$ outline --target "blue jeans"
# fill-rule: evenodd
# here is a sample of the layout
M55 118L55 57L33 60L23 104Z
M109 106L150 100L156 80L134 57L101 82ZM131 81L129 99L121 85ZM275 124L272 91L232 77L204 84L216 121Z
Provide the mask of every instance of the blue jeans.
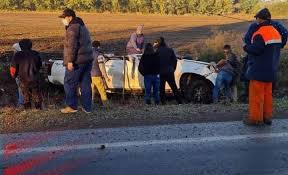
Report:
M151 102L151 90L153 86L153 95L155 104L159 104L160 102L160 76L158 75L145 75L144 77L145 93L145 102L148 104L152 103Z
M78 109L77 108L78 103L77 90L79 86L81 94L80 99L82 106L87 112L91 112L92 110L92 93L91 84L92 80L91 79L91 75L92 63L88 63L88 64L79 65L75 66L74 70L72 71L68 71L70 70L66 69L64 81L64 88L66 97L65 102L68 106L74 109Z
M18 78L14 79L16 80L16 82L18 89L18 99L17 106L25 105L24 104L24 97L20 87L20 82Z
M222 87L224 87L225 92L225 96L230 99L231 99L231 91L230 86L233 79L233 75L230 73L224 71L220 71L217 76L215 86L213 90L213 102L216 103L219 101L219 93Z

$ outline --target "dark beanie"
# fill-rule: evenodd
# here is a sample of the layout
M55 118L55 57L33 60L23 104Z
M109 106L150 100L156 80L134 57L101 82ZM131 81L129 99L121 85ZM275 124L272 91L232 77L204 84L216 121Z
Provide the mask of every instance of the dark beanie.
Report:
M270 9L265 8L261 10L255 15L255 18L259 18L265 20L271 20L271 14L269 10Z
M32 41L29 39L23 39L19 41L19 43L21 50L31 50L32 48Z
M75 18L76 16L76 15L75 11L69 8L66 8L66 10L65 8L62 14L62 15L59 16L59 18L71 17Z

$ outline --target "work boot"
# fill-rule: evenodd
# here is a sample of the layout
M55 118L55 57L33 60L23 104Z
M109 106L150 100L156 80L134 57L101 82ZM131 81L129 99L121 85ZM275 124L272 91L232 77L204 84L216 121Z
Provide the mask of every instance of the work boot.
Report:
M272 120L270 119L268 119L264 118L264 124L271 126L272 124Z
M31 103L26 103L23 105L25 110L30 109L31 109Z
M41 102L37 102L34 104L36 109L39 110L43 109L42 108L42 103Z
M243 120L243 124L247 125L248 126L263 126L264 124L264 122L260 121L255 121L251 120L248 118L244 118Z
M180 95L178 95L177 97L176 95L176 100L179 105L183 104L183 103L182 99Z
M91 111L87 111L84 107L81 107L81 109L84 113L89 114L93 113Z
M217 105L218 103L219 105L219 101L217 100L213 100L213 104Z
M61 113L65 114L74 113L78 112L78 110L72 108L68 106L68 107L61 109Z
M166 103L167 105L166 100L161 100L161 104L164 105L166 105Z

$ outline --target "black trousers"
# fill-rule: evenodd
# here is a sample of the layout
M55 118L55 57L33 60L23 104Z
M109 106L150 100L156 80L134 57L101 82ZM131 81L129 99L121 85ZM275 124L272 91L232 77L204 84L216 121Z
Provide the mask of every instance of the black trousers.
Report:
M172 90L174 95L174 96L176 100L179 104L182 104L181 96L179 91L178 90L175 80L175 78L174 73L171 73L167 74L160 74L160 96L162 104L165 104L166 102L166 98L165 89L166 81Z

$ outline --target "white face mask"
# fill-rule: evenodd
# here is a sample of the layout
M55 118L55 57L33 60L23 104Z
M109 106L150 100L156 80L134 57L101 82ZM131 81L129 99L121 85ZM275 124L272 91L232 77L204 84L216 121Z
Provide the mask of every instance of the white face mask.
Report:
M68 26L69 24L69 22L64 18L63 17L62 22L64 26Z

